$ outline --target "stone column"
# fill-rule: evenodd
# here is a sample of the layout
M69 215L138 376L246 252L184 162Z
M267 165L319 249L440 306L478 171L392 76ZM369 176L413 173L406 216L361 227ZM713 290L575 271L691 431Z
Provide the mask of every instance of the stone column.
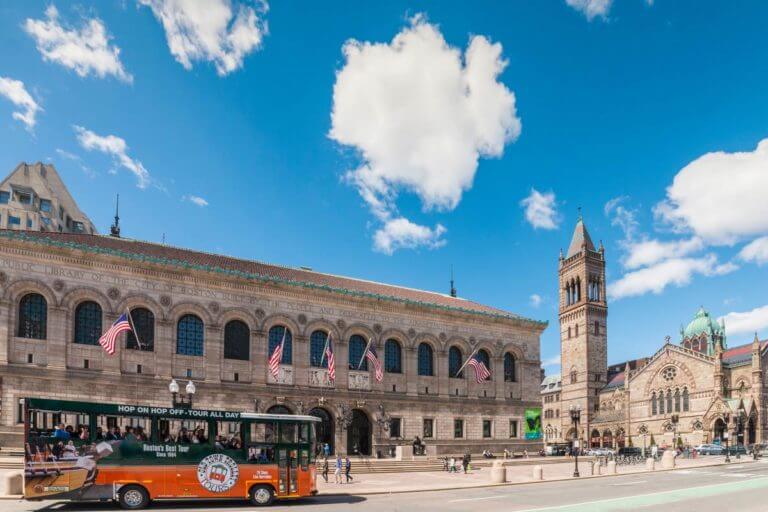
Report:
M438 392L440 397L446 397L450 395L449 369L448 360L448 350L439 350L435 352L438 383Z
M309 343L307 335L295 335L293 338L293 359L292 363L294 372L294 386L308 386L309 352Z
M418 396L417 356L417 352L415 348L411 347L408 347L404 349L404 357L406 380L406 384L407 394L413 396Z
M53 369L65 369L67 364L67 344L71 336L66 308L49 305L47 315L47 360L48 368Z
M335 354L336 362L336 373L335 388L337 391L348 390L349 368L349 346L346 341L338 340L339 341L334 343L334 348L337 353Z
M160 378L169 382L172 377L172 371L173 359L175 352L175 333L173 328L174 324L168 320L160 319L156 319L155 359L155 375Z
M493 365L496 370L492 376L494 380L495 386L495 398L497 401L501 401L505 400L505 389L504 372L503 355L493 359Z
M10 340L11 336L17 333L12 333L13 325L13 320L12 301L0 300L0 365L6 365L10 359L10 349L11 351Z
M216 324L206 324L204 328L204 352L205 382L221 383L221 365L223 357L223 350L222 327Z
M251 334L251 366L252 370L251 379L252 383L259 386L264 386L266 382L267 361L267 341L266 332L262 330L254 330Z

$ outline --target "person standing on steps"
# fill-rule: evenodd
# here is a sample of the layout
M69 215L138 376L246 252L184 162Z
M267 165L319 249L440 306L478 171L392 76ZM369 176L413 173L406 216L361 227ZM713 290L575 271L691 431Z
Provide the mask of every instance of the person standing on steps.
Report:
M328 482L328 478L329 466L327 455L324 459L322 469L322 475L326 483Z

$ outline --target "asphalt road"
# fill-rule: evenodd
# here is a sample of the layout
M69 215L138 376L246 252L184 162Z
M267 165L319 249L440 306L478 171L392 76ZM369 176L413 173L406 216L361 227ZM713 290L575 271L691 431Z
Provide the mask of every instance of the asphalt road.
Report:
M439 510L449 512L474 510L481 508L483 512L594 512L674 510L678 512L721 512L725 510L738 510L742 512L768 512L768 459L757 463L741 464L649 474L638 474L616 477L474 489L366 496L321 496L273 506L270 511L315 512L350 510L362 506L366 512L403 512ZM116 511L114 504L68 503L52 501L44 502L5 502L0 502L0 507L4 512L43 511L77 512L86 511ZM216 510L231 512L253 509L243 502L196 502L155 503L148 510L182 512L206 512Z

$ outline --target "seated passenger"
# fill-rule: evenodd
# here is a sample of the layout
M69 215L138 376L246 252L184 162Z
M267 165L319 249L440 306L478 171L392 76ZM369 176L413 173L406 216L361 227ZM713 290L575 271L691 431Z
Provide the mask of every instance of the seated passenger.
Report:
M101 427L97 427L96 430L95 437L95 441L98 442L105 440L105 435L104 437L103 431Z
M60 424L55 427L55 432L54 430L53 437L56 439L68 440L70 438L70 434L69 433L65 428L64 424Z

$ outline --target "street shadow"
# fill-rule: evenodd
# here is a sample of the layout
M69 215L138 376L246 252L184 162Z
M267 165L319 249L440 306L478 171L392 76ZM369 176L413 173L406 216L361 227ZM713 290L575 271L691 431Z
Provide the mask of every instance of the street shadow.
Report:
M193 500L165 501L154 501L145 510L167 510L207 508L214 506L222 509L243 508L249 506L248 502L243 500L210 500L197 499ZM29 502L30 507L26 510L41 512L79 512L108 510L112 511L116 510L116 504L110 501L100 502L67 502L61 501L49 503L36 507L34 502ZM299 507L311 505L329 505L356 504L366 501L366 497L347 494L319 496L285 500L276 500L273 505L280 507Z

